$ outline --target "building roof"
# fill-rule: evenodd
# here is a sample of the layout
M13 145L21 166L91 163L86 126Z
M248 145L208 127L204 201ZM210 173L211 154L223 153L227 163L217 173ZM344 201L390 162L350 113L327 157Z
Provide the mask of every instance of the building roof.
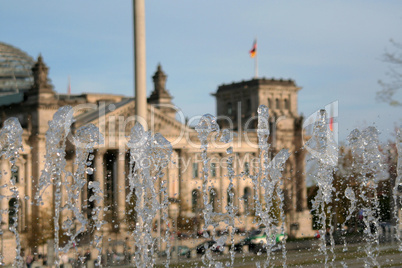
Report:
M81 125L79 126L84 125L93 121L99 118L100 114L100 110L105 115L129 103L135 100L133 99L135 98L125 98L120 101L116 103L105 103L101 104L95 108L95 105L94 108L96 109L92 109L82 114L75 117L76 121L76 124ZM112 106L109 105L112 104Z
M234 82L230 84L223 84L218 87L217 93L219 93L225 91L252 87L256 87L264 85L273 86L298 87L297 86L294 80L288 79L289 80L279 79L273 79L275 78L268 79L264 77L265 78L259 78L246 81L236 82Z
M4 95L27 91L31 86L33 82L33 77L31 69L34 64L34 59L21 50L11 45L1 42L0 43L0 95Z

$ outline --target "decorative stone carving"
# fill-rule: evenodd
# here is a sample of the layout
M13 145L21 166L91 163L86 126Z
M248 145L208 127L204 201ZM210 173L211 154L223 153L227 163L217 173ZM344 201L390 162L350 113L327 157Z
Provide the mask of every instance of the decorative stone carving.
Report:
M31 90L33 91L40 92L49 92L54 93L52 89L53 88L48 78L48 68L43 61L43 59L41 55L40 54L37 61L35 64L32 69L33 74L34 78L34 84Z

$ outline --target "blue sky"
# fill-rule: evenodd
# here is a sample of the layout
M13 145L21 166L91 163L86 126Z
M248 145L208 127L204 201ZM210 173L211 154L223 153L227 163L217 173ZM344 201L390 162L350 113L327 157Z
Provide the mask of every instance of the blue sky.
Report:
M219 84L251 79L254 73L254 63L249 54L254 38L258 38L259 76L292 79L303 88L299 94L299 112L308 115L333 101L339 100L339 128L341 141L354 127L362 128L373 124L380 129L383 140L387 139L396 124L401 124L401 110L375 101L375 94L380 88L377 81L386 78L387 65L381 61L381 56L390 45L389 38L402 42L401 28L402 22L402 1L359 0L353 1L323 1L303 0L274 1L260 0L249 1L231 0L207 1L175 0L146 1L147 59L148 96L153 88L151 77L160 62L168 76L167 87L174 97L174 101L188 117L209 113L215 114L215 100L210 94L216 90ZM115 93L133 97L133 51L132 2L128 0L113 1L99 0L86 1L15 0L0 2L0 41L14 45L34 57L41 53L50 69L50 77L57 92L67 92L68 76L71 76L72 93L91 92Z

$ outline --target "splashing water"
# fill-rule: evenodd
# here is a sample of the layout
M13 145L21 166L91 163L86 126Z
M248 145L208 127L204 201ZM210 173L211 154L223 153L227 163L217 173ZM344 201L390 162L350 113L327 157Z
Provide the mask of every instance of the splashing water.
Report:
M227 166L228 171L229 185L227 190L227 194L229 198L226 208L228 219L228 223L227 227L230 231L230 245L231 243L230 251L230 255L231 259L230 266L233 267L235 258L234 242L235 228L235 217L238 212L238 208L234 204L234 195L233 191L234 187L233 181L235 174L233 167L233 156L231 156L233 153L233 147L229 146L226 151L227 154L230 155L227 161L228 167ZM233 140L234 133L228 130L229 129L224 129L221 136L220 141L226 144L231 143ZM218 242L218 246L222 247L224 242L223 239L221 243Z
M53 120L49 122L49 128L46 134L46 146L45 167L40 177L37 191L35 198L40 205L44 204L43 196L51 185L55 188L54 199L54 237L55 241L54 246L56 268L60 266L60 261L59 254L60 250L66 253L76 242L76 237L86 229L87 221L85 217L81 212L81 208L77 202L80 194L86 182L84 175L87 170L87 161L89 153L93 151L93 147L103 142L103 138L99 132L98 128L91 124L79 128L73 138L73 143L76 148L76 159L75 164L77 167L76 172L72 174L65 171L66 161L65 156L67 135L70 133L71 124L73 123L73 110L71 106L63 106L54 115ZM67 193L67 199L62 209L70 210L73 213L73 217L69 217L63 222L62 227L63 233L69 237L68 243L61 250L59 245L60 229L59 222L61 210L61 193L63 185ZM80 228L74 234L73 229L77 221L81 224ZM68 179L72 176L72 180Z
M92 175L94 170L91 166L94 159L94 148L105 141L97 126L90 124L79 128L74 135L68 136L73 122L72 109L69 105L59 109L49 123L49 129L46 133L46 146L45 165L38 182L38 188L35 196L37 203L41 205L48 201L46 191L54 191L54 236L55 266L60 267L59 253L68 252L78 242L78 238L92 226L95 230L93 244L98 251L97 265L101 267L102 243L103 237L100 233L105 222L102 217L103 187L99 181L88 181L85 175ZM152 222L158 213L163 222L167 225L164 241L167 245L167 259L164 267L170 266L170 244L168 218L168 184L163 171L170 161L172 153L172 146L160 133L153 135L137 123L132 129L128 146L130 150L130 173L128 177L130 191L127 197L127 203L135 196L135 211L137 215L137 225L132 234L135 241L135 267L155 266L154 247L158 238L152 237ZM366 267L380 266L377 260L379 253L379 201L377 195L377 188L383 169L382 156L378 148L378 132L373 126L362 131L354 130L349 136L349 142L353 150L359 188L356 192L349 185L343 194L350 202L346 218L341 227L343 229L356 211L363 211L365 247L366 257L365 261ZM271 252L277 243L275 239L278 234L285 234L285 220L282 175L285 164L291 154L285 149L279 151L272 159L268 140L269 134L268 109L265 105L258 108L258 127L257 134L260 153L260 165L254 175L250 175L253 182L257 221L257 226L262 227L266 240L263 246L267 253L263 267L272 266L276 256ZM207 153L210 145L219 134L220 130L215 117L208 114L203 116L195 129L201 142L201 147L203 166L202 172L203 210L205 224L203 228L205 238L209 237L207 232L212 225L212 238L217 242L216 247L223 246L229 236L216 236L216 229L222 218L230 235L230 260L224 266L235 266L235 218L239 211L234 202L234 181L237 176L232 166L234 162L232 142L234 133L226 129L222 131L220 142L227 144L227 177L229 182L227 190L228 200L225 213L216 213L208 197L211 187L208 177L209 173L210 160ZM313 175L319 185L319 191L313 203L313 210L319 213L319 220L322 226L321 232L320 250L325 256L325 267L329 257L326 238L326 227L330 225L329 238L333 264L335 260L333 230L331 223L331 209L330 204L333 200L333 173L337 164L338 150L328 126L325 111L320 111L312 137L306 144L305 148L310 152L309 163L316 163ZM22 148L22 129L16 117L5 121L0 133L0 156L9 159L12 173L16 171L16 161ZM14 266L21 267L25 264L21 256L21 240L18 232L19 194L15 179L12 175L9 182L1 186L1 198L16 199L14 214L6 209L0 209L0 222L5 212L11 217L10 230L16 238L16 256ZM399 227L398 200L402 186L402 137L400 129L397 135L398 163L397 176L393 190L395 205L393 213ZM97 203L90 219L84 213L83 204L78 202L86 185L92 194L87 201ZM74 173L66 171L66 142L71 137L75 150ZM204 267L224 267L223 263L213 257L211 248L207 248L202 260ZM285 238L282 242L283 267L287 267ZM66 235L68 240L64 247L60 248L59 235ZM397 232L396 237L402 252L401 235ZM342 250L347 251L346 238ZM2 169L0 176L4 178L6 174ZM0 256L0 263L3 264L4 256ZM12 195L4 195L5 191L9 191ZM278 208L280 213L271 213ZM262 265L258 261L257 268ZM64 219L61 215L67 215ZM63 222L59 224L61 217Z
M347 222L350 220L354 213L356 209L356 204L357 200L354 192L352 188L351 187L347 187L345 190L345 196L349 201L350 199L350 206L348 210L348 213L344 222L342 223L341 230L344 230ZM345 235L343 238L344 242L343 251L344 252L348 251L347 246L346 239Z
M264 202L264 210L262 207L258 197L257 215L261 218L257 225L264 226L263 230L266 237L266 242L264 246L267 253L267 257L264 266L269 268L272 257L271 255L273 248L277 243L276 239L279 230L284 237L285 233L285 215L283 205L284 198L280 179L281 179L285 164L290 155L287 149L283 149L269 162L269 147L268 143L269 131L269 116L268 107L261 105L258 109L258 128L257 132L259 143L260 153L262 161L262 166L257 174L258 178L254 177L254 183L259 185L263 190L262 195ZM282 247L283 267L286 267L286 247L285 243L286 239L282 239ZM276 209L275 204L278 204L279 214L279 218L273 211ZM281 226L279 229L279 223Z
M37 200L38 204L43 203L43 195L46 189L53 184L57 185L60 181L61 175L65 167L65 155L66 139L70 131L71 125L73 122L73 111L71 106L63 106L54 115L52 121L49 121L49 128L46 133L46 153L45 158L46 160L44 169L39 180L37 192L35 198Z
M268 120L269 116L268 109L265 105L260 105L257 111L258 113L258 127L257 132L258 140L258 144L260 151L260 159L267 168L268 162L268 154L269 146L268 142L269 132L269 124ZM257 169L256 175L251 176L253 182L254 198L255 205L256 211L256 216L262 216L262 208L260 200L260 178L262 169L261 164ZM265 169L266 175L268 175L268 171L269 170ZM261 225L258 222L257 225Z
M378 130L374 127L368 127L361 132L356 129L352 131L348 137L355 159L355 161L360 164L355 166L357 170L359 183L359 196L362 202L360 209L363 213L363 221L365 225L364 230L364 238L366 242L365 249L366 254L365 263L366 267L374 267L379 266L377 259L379 252L379 223L379 203L377 193L378 182L383 168L382 157L378 147Z
M93 157L92 154L95 146L99 145L104 143L104 139L98 128L92 124L88 124L79 128L73 138L73 142L76 148L76 158L75 160L76 170L72 176L72 180L67 180L72 174L67 174L65 178L64 184L67 194L67 201L64 208L72 212L72 218L63 222L65 232L69 237L69 241L62 250L66 254L70 248L77 243L76 238L87 229L88 221L82 211L82 207L79 204L78 199L87 182L85 177L85 173L92 174L92 169L88 167L91 166ZM90 188L94 190L95 195L91 197L91 201L95 199L100 200L96 193L100 194L101 192L99 182L91 182ZM95 208L94 220L95 228L101 227L103 223L99 219L100 208ZM101 247L100 245L101 237L97 236L95 240L95 244L99 252L101 252ZM73 230L72 219L79 222L80 226L74 233Z
M203 229L205 238L208 238L207 228L211 225L213 228L213 232L215 232L215 227L219 224L212 220L213 213L213 209L212 205L208 200L208 192L207 188L208 184L209 164L209 160L207 155L208 145L208 138L211 133L212 139L215 140L216 136L213 136L214 132L217 136L220 131L219 125L218 125L215 117L209 114L205 114L200 120L195 129L198 133L198 137L201 143L201 151L202 149L201 158L203 163L202 176L203 180L202 184L203 200L204 207L203 209L204 221L204 225ZM211 253L211 248L209 247L205 249L205 253L202 258L203 264L207 267L213 266L220 267L223 265L219 262L215 262Z
M158 202L157 193L155 186L157 180L163 177L162 171L167 165L170 160L172 152L172 145L163 136L158 133L153 136L150 131L145 131L142 125L137 122L131 131L128 147L130 148L130 171L129 180L130 192L126 200L130 200L132 195L135 194L136 200L135 210L137 217L137 223L133 235L136 243L135 245L136 249L135 256L136 267L145 267L154 266L155 262L153 257L155 240L151 235L152 227L152 221L159 210L167 205L162 205ZM166 265L169 266L169 257ZM168 218L165 214L164 219ZM163 182L159 184L164 184L167 182Z
M268 230L266 226L266 232L267 238L271 237L271 243L267 243L267 257L266 266L269 266L269 261L272 250L278 241L276 239L278 233L278 229L279 222L281 226L280 229L280 233L283 238L281 242L282 249L283 267L287 267L285 230L285 226L284 199L283 191L281 187L282 185L280 180L282 176L282 172L284 171L284 166L290 155L287 149L282 149L274 158L268 165L268 171L269 176L263 180L263 188L265 189L264 198L266 206L266 211L263 215L262 219L264 219L263 224L270 227ZM279 203L279 218L276 217L275 213L270 213L270 208L275 209L274 204ZM276 192L276 200L275 197L274 192Z
M170 142L165 139L159 132L154 135L154 152L155 156L154 159L156 174L155 176L157 180L159 180L160 189L159 191L159 195L162 195L163 199L161 198L159 206L159 211L162 211L162 215L160 215L163 221L167 222L168 218L168 204L169 206L167 187L167 179L163 173L163 169L169 164L173 150ZM167 243L167 252L169 253L170 249L169 230L167 229L165 233L164 241L163 242ZM170 255L165 264L166 267L169 267L169 261ZM176 254L178 251L176 247ZM177 221L176 224L177 227Z
M55 262L56 267L59 267L59 234L60 228L59 224L61 200L62 176L65 170L66 163L65 156L66 142L67 136L70 132L70 128L73 121L73 111L71 106L63 106L54 115L52 121L49 121L49 128L46 134L46 144L45 167L39 179L38 187L35 198L39 205L43 205L44 203L43 196L48 188L54 185L55 191L55 195L54 206L55 210L54 223L54 237L55 241L54 248L56 257Z
M318 191L312 206L312 212L315 211L318 215L321 227L320 231L320 250L324 255L324 263L325 267L328 267L328 258L327 243L329 242L331 247L330 250L333 257L331 262L335 261L334 244L334 240L332 235L333 231L333 227L331 224L332 217L329 218L329 224L327 224L327 214L332 215L330 205L332 198L332 192L335 190L333 186L333 174L337 164L338 152L338 148L334 140L333 135L329 127L325 110L320 110L317 115L317 119L314 125L313 132L311 139L306 142L305 147L309 153L307 160L314 168L312 175L318 183Z
M102 208L100 204L103 200L103 191L102 191L100 183L97 181L90 181L88 184L88 189L92 190L93 195L89 198L89 202L96 202L97 205L96 205L94 209L92 218L94 225L95 229L98 233L101 231L102 227L106 222L101 219ZM96 259L96 265L101 266L102 251L102 247L103 235L99 235L95 232L94 239L94 245L98 252Z
M401 198L400 196L402 192L402 128L398 128L397 134L396 145L398 154L397 173L397 177L395 180L395 184L393 188L394 208L395 229L395 231L396 235L395 235L397 242L398 240L399 245L398 249L402 252L402 243L400 231L400 219L398 214L402 212L402 208L401 204L398 208L398 203L400 204L401 202Z
M14 172L16 171L16 161L19 156L19 152L22 148L22 136L23 130L17 118L8 118L4 123L4 125L0 132L0 157L4 156L7 160L8 158L11 165L11 171ZM13 194L8 198L16 200L14 208L14 214L12 218L12 224L10 227L10 231L14 233L16 241L16 257L13 266L21 267L24 265L24 261L21 255L21 243L20 236L18 230L18 221L20 198L18 189L16 186L16 179L11 176L10 180L10 184L7 189ZM2 216L6 211L2 209L0 211L0 222L2 222ZM3 265L4 256L0 254L0 264ZM3 171L0 171L0 180L3 175ZM1 200L7 196L0 195ZM3 235L3 231L1 227L1 235ZM7 187L7 184L1 187ZM2 192L4 191L2 188Z
M260 161L262 161L262 165L260 164L255 175L251 176L253 183L254 196L254 200L256 208L256 216L259 217L259 221L255 219L257 226L260 226L267 222L268 216L264 217L264 212L260 201L260 197L262 194L261 189L260 191L262 185L261 181L261 177L267 178L268 176L269 150L268 138L269 136L269 124L268 120L269 116L269 112L268 108L264 105L260 105L257 110L258 116L257 134L258 138L258 144L260 152ZM270 225L266 225L264 232L266 236L266 242L262 245L267 248L268 256L272 238L270 234ZM269 256L266 260L265 265L269 264ZM261 266L259 262L257 262L257 266ZM271 189L267 188L266 191L268 191ZM265 173L262 176L262 171Z

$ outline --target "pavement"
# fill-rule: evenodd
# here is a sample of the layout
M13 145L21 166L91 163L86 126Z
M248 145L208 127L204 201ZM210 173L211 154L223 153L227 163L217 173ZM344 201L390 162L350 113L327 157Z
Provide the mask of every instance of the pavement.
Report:
M312 268L325 267L325 262L326 256L318 250L318 240L307 240L303 241L297 241L287 242L286 262L287 267L305 267ZM343 252L343 245L336 245L334 249L333 255L328 247L327 264L332 267L364 267L368 260L364 249L365 243L348 244L348 252ZM388 243L380 244L378 257L376 259L378 263L381 267L402 267L402 252L398 252L398 243ZM253 253L236 253L234 267L259 267L258 262L262 268L268 259L266 254L262 254L258 255ZM178 260L171 260L170 267L199 267L203 266L201 256L197 255L195 258L189 259L183 257ZM270 264L274 267L282 267L284 263L283 255L281 250L273 252L269 259ZM217 254L213 253L213 260L220 262L225 266L230 266L230 254ZM165 259L156 259L156 267L165 267ZM45 267L38 263L34 263L31 268L40 268ZM130 265L121 265L112 267L135 267L133 263ZM92 260L87 267L90 268L94 267ZM65 268L70 268L70 265L66 265ZM11 265L3 267L13 267Z
M302 249L297 247L297 242L289 242L287 246L295 249L287 250L286 255L286 265L289 267L307 267L312 268L325 267L325 262L326 256L318 251L318 244L312 244L310 247ZM365 267L365 263L369 261L364 250L364 243L348 245L348 251L343 253L343 245L336 245L332 255L328 247L327 263L329 267ZM379 248L379 254L376 260L381 267L402 267L402 252L397 251L398 245L395 243L381 244ZM266 254L257 255L252 253L242 254L237 253L235 258L234 267L264 267L264 263L268 260ZM170 267L199 267L204 266L201 257L198 256L194 259L187 259L171 260ZM274 267L283 267L284 261L282 251L275 251L269 258L270 265ZM225 266L230 266L230 255L221 255L213 254L214 260L220 262ZM156 267L164 267L164 263L158 260ZM132 266L119 266L122 267L134 267ZM373 264L367 267L375 267Z

